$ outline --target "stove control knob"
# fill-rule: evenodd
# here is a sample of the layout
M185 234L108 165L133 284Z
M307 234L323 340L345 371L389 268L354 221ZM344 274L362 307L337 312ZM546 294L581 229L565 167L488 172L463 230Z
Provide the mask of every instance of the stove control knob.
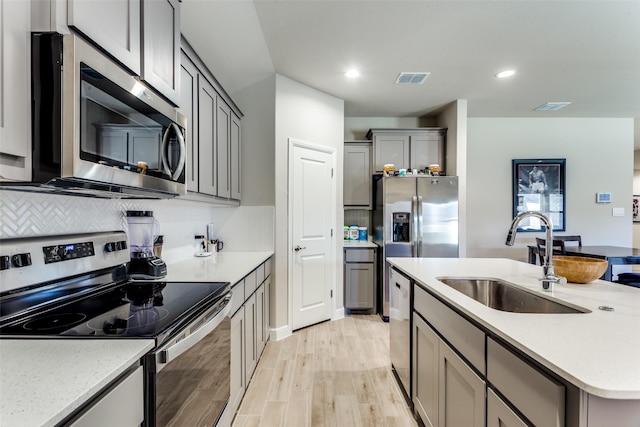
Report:
M11 260L14 267L24 267L28 266L32 264L31 257L30 253L23 253L21 254L17 254L12 256Z
M10 258L9 256L1 256L0 259L0 270L5 270L10 268L11 267Z
M107 252L113 252L117 250L117 243L115 242L110 242L106 243L104 250Z

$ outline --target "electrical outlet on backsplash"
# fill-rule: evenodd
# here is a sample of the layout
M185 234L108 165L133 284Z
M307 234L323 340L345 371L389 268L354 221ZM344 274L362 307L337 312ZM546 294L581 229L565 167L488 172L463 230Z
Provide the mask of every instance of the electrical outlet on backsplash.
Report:
M213 223L217 234L216 238L224 241L224 251L261 251L274 250L274 214L275 210L273 206L258 206L223 208L204 203L180 200L127 200L78 197L9 191L3 191L0 200L0 239L36 236L122 230L127 230L127 225L124 215L125 210L152 210L160 225L159 234L164 236L163 259L169 262L192 256L192 243L194 234L206 234L206 224Z

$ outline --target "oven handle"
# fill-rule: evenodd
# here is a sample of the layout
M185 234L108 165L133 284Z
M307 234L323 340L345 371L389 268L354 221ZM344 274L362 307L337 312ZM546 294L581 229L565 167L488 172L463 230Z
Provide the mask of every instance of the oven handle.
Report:
M174 360L183 353L195 345L220 325L224 319L229 314L231 307L230 303L232 295L232 291L229 291L218 305L223 307L208 321L195 331L171 346L158 352L157 357L158 357L157 361L158 365L167 364ZM158 372L162 367L158 366Z

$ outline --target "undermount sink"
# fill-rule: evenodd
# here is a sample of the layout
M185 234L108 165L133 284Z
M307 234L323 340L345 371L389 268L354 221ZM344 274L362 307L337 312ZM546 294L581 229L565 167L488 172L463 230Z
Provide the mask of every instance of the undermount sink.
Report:
M522 313L587 313L591 311L573 306L562 304L521 289L501 280L489 278L448 278L442 277L437 279L452 288L477 301L490 308L507 312Z

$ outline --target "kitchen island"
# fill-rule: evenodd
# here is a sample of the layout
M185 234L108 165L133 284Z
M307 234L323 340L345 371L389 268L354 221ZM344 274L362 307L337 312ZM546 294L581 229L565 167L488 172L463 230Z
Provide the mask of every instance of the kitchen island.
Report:
M640 336L638 329L640 322L640 289L598 280L589 284L576 284L556 285L554 292L543 292L539 279L542 275L541 267L506 259L452 259L388 258L388 262L416 282L415 295L423 291L481 332L488 350L492 345L506 348L530 365L567 389L566 418L568 426L597 426L598 417L605 414L623 417L625 424L617 420L611 425L637 425L640 418ZM438 279L454 277L500 279L514 285L558 302L583 308L586 313L557 314L541 313L513 313L490 308L444 284ZM483 361L472 368L491 383L490 361ZM605 311L600 307L611 307L613 311ZM485 349L481 349L483 359Z

